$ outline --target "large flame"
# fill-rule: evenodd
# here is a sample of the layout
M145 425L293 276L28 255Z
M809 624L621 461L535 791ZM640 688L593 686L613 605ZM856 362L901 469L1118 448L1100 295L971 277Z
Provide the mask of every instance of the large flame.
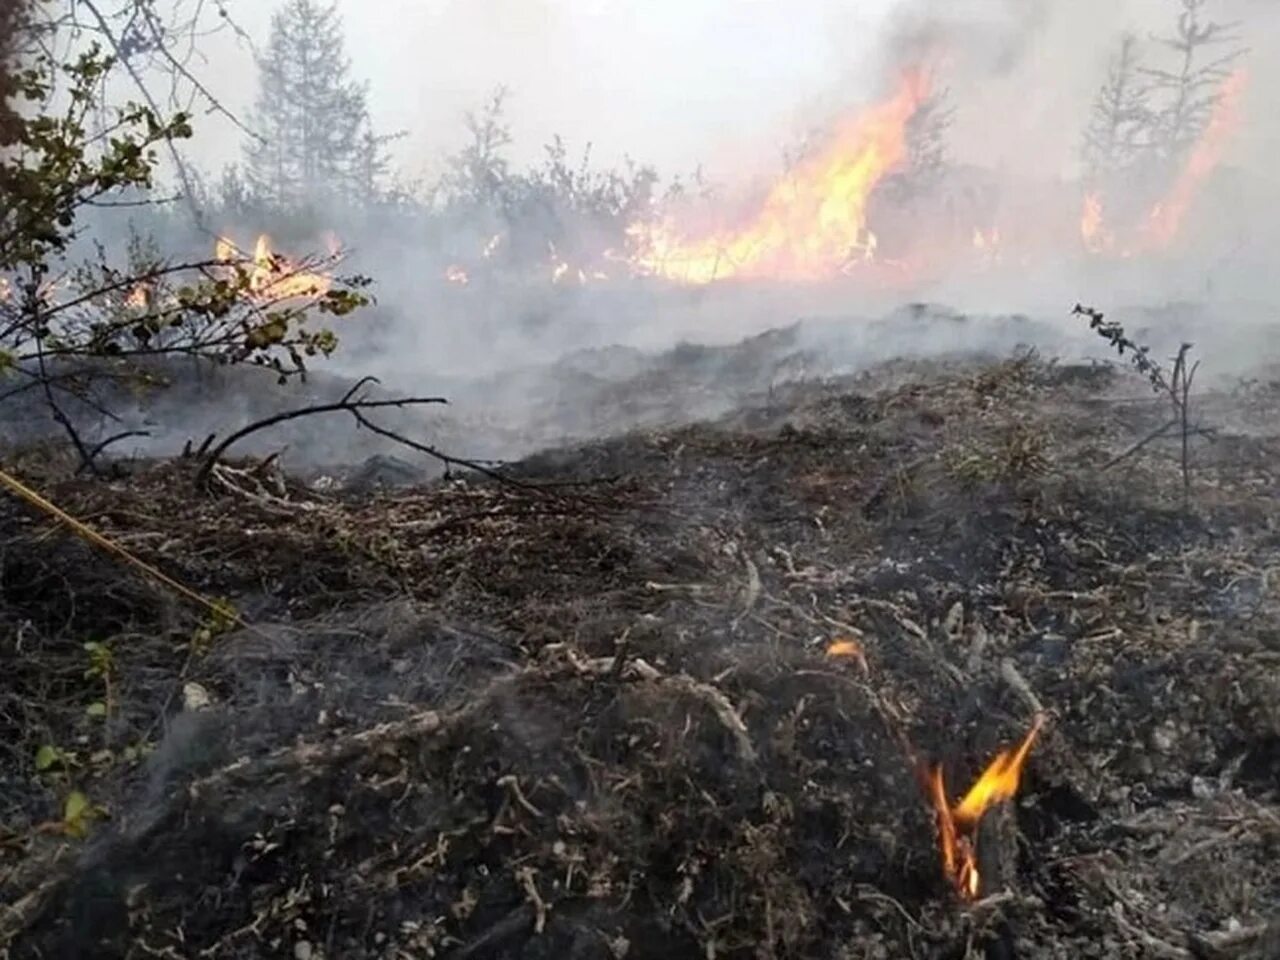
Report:
M1038 714L1031 728L1018 746L1001 752L996 756L961 800L953 806L948 800L941 765L936 766L930 771L928 786L937 818L940 850L944 872L962 899L975 900L982 889L976 849L976 834L983 815L993 806L1011 798L1016 794L1023 769L1033 744L1043 725L1044 718Z
M1153 208L1144 229L1146 246L1162 249L1168 247L1177 239L1186 216L1200 188L1221 162L1230 138L1239 125L1241 100L1247 84L1247 73L1242 69L1231 73L1223 83L1215 102L1209 123L1191 152L1180 174L1166 197Z
M1196 198L1205 183L1221 163L1231 137L1239 126L1241 101L1247 84L1247 73L1242 69L1230 74L1221 84L1209 121L1165 196L1155 203L1136 231L1125 231L1128 238L1118 244L1116 234L1107 224L1102 195L1095 190L1085 194L1080 221L1080 234L1086 250L1092 253L1117 253L1122 257L1168 249L1177 241Z
M684 282L702 284L729 277L810 280L833 276L854 261L874 257L875 239L867 228L867 208L870 197L881 180L901 164L907 154L906 126L928 93L928 85L923 73L906 76L893 98L858 115L841 125L826 148L772 187L754 218L745 226L698 239L684 238L670 221L633 226L631 233L641 250L635 264L641 271Z

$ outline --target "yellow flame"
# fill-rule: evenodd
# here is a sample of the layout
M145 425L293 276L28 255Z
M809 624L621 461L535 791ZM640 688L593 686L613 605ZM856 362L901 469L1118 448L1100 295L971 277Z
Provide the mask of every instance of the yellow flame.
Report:
M976 824L990 806L1013 797L1017 792L1022 771L1033 744L1043 724L1043 717L1037 716L1030 730L1016 748L999 753L954 809L953 815L958 824Z
M331 288L332 278L326 275L302 270L290 260L273 252L268 236L264 234L257 237L252 257L248 258L233 242L223 236L216 239L214 257L217 262L232 266L243 266L248 270L248 292L255 300L274 301L322 296Z
M126 306L134 309L147 309L150 299L150 290L147 284L143 283L139 283L132 288L125 298L124 302Z
M1043 725L1044 717L1038 714L1031 728L1017 747L999 752L958 804L952 806L947 797L942 769L939 764L929 772L928 787L937 818L939 848L944 872L962 899L975 900L982 889L974 837L982 817L990 807L1013 797L1017 792L1022 772L1033 744Z
M851 659L858 663L863 672L869 672L869 667L862 644L858 640L847 637L838 637L827 646L825 653L828 658Z
M1001 237L999 227L992 227L990 231L985 232L979 228L975 227L973 233L972 246L985 264L993 264L1002 262Z
M644 272L695 285L731 277L803 280L819 279L837 274L853 258L875 252L874 236L867 231L867 206L873 192L882 179L900 165L906 157L906 126L929 91L923 73L907 75L894 97L844 122L823 150L772 187L753 220L744 227L693 240L683 237L669 219L655 224L636 224L629 232L641 251L635 265Z
M1087 193L1084 198L1080 221L1080 234L1086 250L1096 253L1101 252L1109 247L1108 237L1104 230L1105 219L1102 198L1097 191Z

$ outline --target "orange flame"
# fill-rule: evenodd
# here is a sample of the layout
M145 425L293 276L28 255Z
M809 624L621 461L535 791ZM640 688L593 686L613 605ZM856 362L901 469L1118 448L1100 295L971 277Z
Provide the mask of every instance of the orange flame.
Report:
M869 667L862 644L858 640L846 637L839 637L831 642L827 647L825 653L828 658L847 658L856 661L863 672L869 672Z
M1248 81L1246 70L1234 71L1223 83L1206 129L1192 150L1183 169L1167 196L1152 209L1144 229L1147 245L1160 249L1167 248L1177 239L1184 221L1200 188L1221 162L1228 142L1240 123L1240 103Z
M1038 714L1031 728L1018 746L1001 752L996 756L961 800L953 806L948 802L941 765L935 766L929 773L929 792L937 817L940 851L944 872L962 899L969 901L976 899L981 889L981 876L978 866L975 837L981 820L986 811L996 804L1012 798L1017 792L1022 772L1033 744L1043 725L1044 717Z
M972 245L974 249L987 264L998 263L1002 260L1001 237L999 226L993 226L990 231L985 232L975 227L972 240Z
M1114 240L1105 228L1105 217L1102 199L1097 191L1085 194L1080 222L1080 235L1085 247L1089 252L1098 253L1110 248Z
M331 288L332 278L327 275L305 271L292 261L272 251L268 237L264 234L258 237L251 260L231 241L223 237L217 238L215 245L215 260L228 265L247 267L249 292L254 299L262 301L275 301L322 296Z
M145 283L139 283L132 288L124 299L125 306L134 309L146 309L149 305L151 292L149 286Z
M867 206L876 185L906 159L906 126L928 93L928 83L922 72L906 76L894 97L844 122L825 149L771 188L754 220L744 227L691 241L680 235L670 221L634 225L629 232L643 250L635 264L644 272L695 285L731 277L809 280L834 276L854 258L868 259L875 249L874 235L867 229Z

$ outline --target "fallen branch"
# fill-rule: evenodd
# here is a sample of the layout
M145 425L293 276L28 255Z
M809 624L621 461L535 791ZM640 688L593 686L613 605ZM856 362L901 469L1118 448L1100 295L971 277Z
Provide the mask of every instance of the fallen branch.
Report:
M1046 711L1040 699L1018 669L1012 659L1006 658L1002 660L1000 669L1001 677L1012 690L1019 695L1036 716L1046 715Z
M368 409L401 408L419 405L448 403L447 399L440 397L413 397L378 400L357 399L355 394L369 382L377 383L376 378L366 377L353 386L342 398L335 402L304 407L278 413L251 423L231 434L212 449L197 472L195 479L196 486L200 488L207 486L210 473L219 460L233 444L250 435L277 424L307 416L336 412L350 412L363 421L359 415L360 411Z
M448 960L466 960L493 956L517 937L524 935L532 929L536 920L534 903L526 902L514 909L477 938L454 951L448 955Z
M88 459L77 468L76 475L87 469L92 469L93 462L108 446L123 440L135 437L147 437L151 435L148 431L136 430L128 430L113 435L101 441L87 452Z
M380 436L394 441L408 448L432 457L447 467L453 466L468 469L492 479L526 489L538 489L539 485L518 480L479 462L447 454L430 445L419 442L376 424L363 415L359 408L350 411L361 426Z
M427 710L416 713L405 720L384 723L329 742L319 743L304 743L279 749L259 758L242 758L191 784L188 788L188 795L193 798L229 785L270 780L282 774L295 774L304 779L330 765L372 753L374 749L386 743L437 734L447 727L438 711ZM464 710L449 719L453 722L471 711Z

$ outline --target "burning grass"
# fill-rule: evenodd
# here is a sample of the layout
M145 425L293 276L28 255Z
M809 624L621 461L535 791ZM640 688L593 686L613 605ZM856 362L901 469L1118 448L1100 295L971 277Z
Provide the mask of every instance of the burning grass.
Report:
M2 933L15 956L163 956L460 957L1273 957L1276 952L1279 716L1273 441L1241 433L1197 457L1197 514L1181 510L1181 478L1155 444L1109 474L1099 468L1159 414L1116 399L1130 382L1056 367L1028 354L1000 364L876 372L860 379L775 388L763 405L711 423L636 433L539 455L517 467L523 481L620 474L615 482L545 491L455 480L396 494L355 497L281 480L268 497L233 470L212 498L191 495L188 464L145 466L115 483L40 483L50 497L146 560L210 595L231 597L254 628L197 635L168 600L12 503L5 505L2 565L10 678L0 709L5 728ZM92 637L115 651L113 708L105 720L84 711L101 693L81 645ZM55 829L71 788L105 810L85 843ZM1203 410L1276 410L1280 396L1258 384L1246 396L1202 399ZM38 774L31 760L45 741L76 755ZM1009 437L1043 436L1035 458ZM39 481L38 461L16 467Z

